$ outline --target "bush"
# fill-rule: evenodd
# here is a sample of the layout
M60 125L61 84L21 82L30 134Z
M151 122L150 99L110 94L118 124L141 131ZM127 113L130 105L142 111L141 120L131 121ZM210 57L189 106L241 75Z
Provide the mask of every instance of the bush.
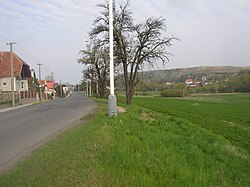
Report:
M160 92L161 96L166 97L183 97L183 89L166 89Z

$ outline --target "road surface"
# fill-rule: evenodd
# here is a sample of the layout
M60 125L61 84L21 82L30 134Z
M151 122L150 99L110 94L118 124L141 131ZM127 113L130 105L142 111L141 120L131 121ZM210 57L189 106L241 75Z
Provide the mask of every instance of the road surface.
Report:
M59 99L47 102L41 103L37 105L29 106L14 110L0 113L0 174L7 170L19 160L26 156L39 146L47 141L53 137L57 134L80 122L80 118L90 113L95 110L97 106L95 102L85 97L79 92L74 92L70 98Z

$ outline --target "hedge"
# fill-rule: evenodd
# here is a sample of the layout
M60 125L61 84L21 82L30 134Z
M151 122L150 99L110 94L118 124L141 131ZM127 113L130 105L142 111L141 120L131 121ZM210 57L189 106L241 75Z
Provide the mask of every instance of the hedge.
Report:
M181 89L164 89L166 90L162 90L160 94L162 95L160 96L167 97L183 97L183 90Z

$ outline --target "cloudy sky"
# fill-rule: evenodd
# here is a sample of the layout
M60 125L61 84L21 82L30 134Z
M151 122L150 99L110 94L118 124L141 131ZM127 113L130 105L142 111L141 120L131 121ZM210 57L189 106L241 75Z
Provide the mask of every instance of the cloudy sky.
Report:
M130 0L131 9L134 13L134 17L136 21L140 21L152 16L166 18L167 28L166 36L174 35L180 39L180 41L176 41L169 51L174 55L165 68L167 69L174 68L217 65L244 66L250 66L250 0ZM6 51L10 49L5 43L13 41L18 43L14 47L15 52L34 69L38 72L38 63L43 64L42 69L42 78L54 72L57 81L61 80L64 82L77 83L82 79L81 71L83 67L77 63L79 51L84 48L87 38L87 34L90 29L92 21L98 13L98 9L95 5L104 0L0 0L0 51ZM123 0L117 0L118 3Z

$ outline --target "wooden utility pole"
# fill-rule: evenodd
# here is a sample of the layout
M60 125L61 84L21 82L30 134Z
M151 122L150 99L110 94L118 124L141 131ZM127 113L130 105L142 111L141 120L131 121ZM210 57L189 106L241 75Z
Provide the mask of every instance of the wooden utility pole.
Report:
M40 95L39 99L41 102L42 98L41 87L41 65L44 65L42 64L37 64L39 67L39 95Z
M10 46L10 58L11 74L11 87L12 103L12 107L15 107L15 99L14 84L14 72L13 57L13 44L16 44L16 42L9 42L11 43L6 44Z
M62 81L60 79L60 98L64 97L63 96L62 83L61 84Z

